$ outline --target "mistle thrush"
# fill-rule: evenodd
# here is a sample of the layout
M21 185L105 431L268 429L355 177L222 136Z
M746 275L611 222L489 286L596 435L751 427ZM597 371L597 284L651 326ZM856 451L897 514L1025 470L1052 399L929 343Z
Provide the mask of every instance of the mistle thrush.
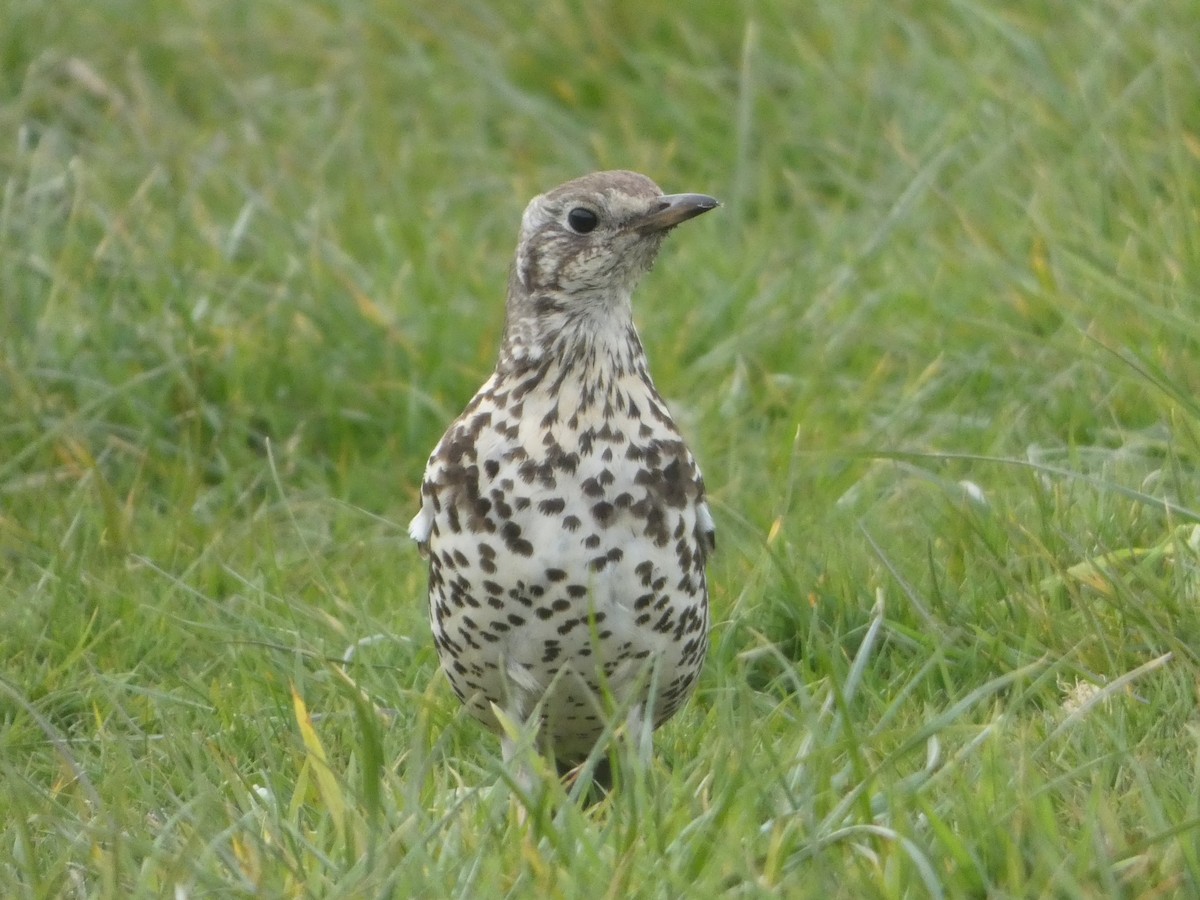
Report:
M509 283L503 339L496 368L430 455L410 535L429 557L429 611L441 664L455 692L476 719L499 731L493 704L519 722L539 711L538 742L563 764L585 759L605 728L603 696L634 706L657 728L680 708L696 684L708 645L707 557L714 547L714 526L700 472L653 381L632 317L631 294L673 227L718 206L718 201L702 194L664 194L649 178L631 171L608 171L580 177L531 200L524 214Z

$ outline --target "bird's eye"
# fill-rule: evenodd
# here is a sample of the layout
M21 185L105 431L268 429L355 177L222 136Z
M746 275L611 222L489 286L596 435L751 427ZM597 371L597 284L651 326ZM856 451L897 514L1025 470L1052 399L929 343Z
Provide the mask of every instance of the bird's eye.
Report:
M585 234L591 232L598 226L598 215L593 211L583 207L576 207L569 212L567 216L567 223L576 233Z

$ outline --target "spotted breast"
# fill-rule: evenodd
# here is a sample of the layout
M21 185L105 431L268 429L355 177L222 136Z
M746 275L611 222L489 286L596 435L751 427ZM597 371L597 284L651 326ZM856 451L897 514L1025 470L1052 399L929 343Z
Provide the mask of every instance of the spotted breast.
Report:
M702 477L648 371L645 354L632 320L630 296L670 228L718 205L711 197L697 194L664 195L651 180L630 172L606 172L583 177L534 199L526 210L510 282L504 339L496 369L440 441L429 459L421 491L421 508L409 529L429 558L429 603L437 650L454 691L478 720L499 731L494 705L520 721L538 714L540 744L560 760L581 761L605 729L607 699L641 705L656 726L674 715L693 690L707 651L708 605L705 565L715 538Z

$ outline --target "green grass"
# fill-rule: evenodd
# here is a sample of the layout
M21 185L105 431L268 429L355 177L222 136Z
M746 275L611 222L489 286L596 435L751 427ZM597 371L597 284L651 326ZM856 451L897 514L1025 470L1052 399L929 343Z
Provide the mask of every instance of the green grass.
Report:
M40 0L9 0L0 34L0 890L5 897L444 896L1152 897L1200 893L1200 23L1194 2L721 3L518 3L288 2L230 3L100 0L67 14ZM636 302L653 369L706 470L718 525L712 653L695 701L657 736L649 764L619 749L620 790L602 805L581 809L550 781L521 822L495 740L464 718L438 671L424 611L424 567L405 535L426 453L493 364L517 219L531 194L590 169L644 170L668 190L716 193L726 205L674 235Z

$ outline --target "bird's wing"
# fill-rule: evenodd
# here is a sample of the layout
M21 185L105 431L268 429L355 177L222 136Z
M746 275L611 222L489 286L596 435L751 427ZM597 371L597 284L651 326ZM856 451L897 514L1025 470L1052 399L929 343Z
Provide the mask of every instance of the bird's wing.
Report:
M715 523L707 501L702 500L697 506L697 515L696 530L702 545L707 552L714 551L716 546Z
M429 538L432 532L433 516L429 499L423 499L420 509L410 522L408 528L409 535L417 544L422 554L427 553Z

